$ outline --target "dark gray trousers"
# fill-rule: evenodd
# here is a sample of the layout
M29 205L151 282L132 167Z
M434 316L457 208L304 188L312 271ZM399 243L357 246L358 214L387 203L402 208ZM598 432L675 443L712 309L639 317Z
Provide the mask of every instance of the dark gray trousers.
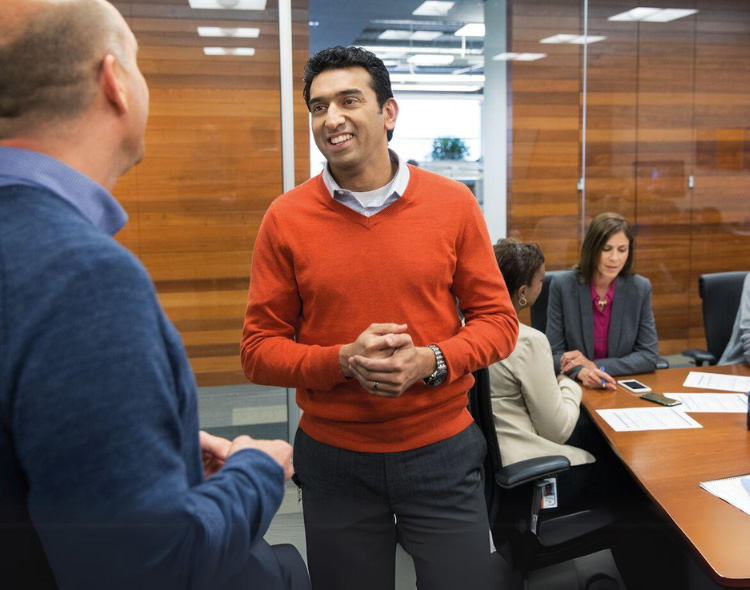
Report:
M294 464L302 494L309 569L314 590L393 590L395 583L395 552L397 539L413 558L419 590L481 590L490 586L490 557L488 520L481 479L481 468L486 452L486 443L477 426L473 423L462 432L448 439L418 449L391 453L365 453L348 451L315 441L300 428L297 432L294 449Z

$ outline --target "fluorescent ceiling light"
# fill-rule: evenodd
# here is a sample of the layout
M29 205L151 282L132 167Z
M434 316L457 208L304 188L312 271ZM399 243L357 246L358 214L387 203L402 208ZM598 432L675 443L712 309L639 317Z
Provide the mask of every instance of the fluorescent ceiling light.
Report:
M252 56L256 53L254 48L240 47L233 48L216 47L204 47L204 54L208 56Z
M548 55L544 53L521 53L505 52L493 56L492 60L497 61L533 61L544 58Z
M458 85L436 84L393 84L391 89L395 92L443 92L447 93L466 92L475 92L482 89L482 85Z
M394 73L389 75L392 83L404 83L408 82L419 83L485 83L485 77L483 74L466 75L440 74L421 74L399 73Z
M414 65L450 65L454 60L454 55L436 54L418 54L409 57L407 61Z
M521 53L514 58L514 61L535 61L543 58L548 55L544 53Z
M252 38L257 38L259 35L259 28L235 28L213 27L198 27L198 32L200 36L205 37Z
M266 6L266 0L188 0L191 8L196 9L210 9L219 10L223 9L240 10L265 10Z
M663 9L658 13L642 20L648 22L668 22L694 14L699 11L695 9Z
M438 0L429 0L424 2L416 9L412 13L413 15L426 16L445 16L456 3L454 2Z
M364 46L363 48L375 54L383 59L384 54L391 58L395 54L403 55L408 53L412 54L425 53L433 54L470 55L483 55L483 49L479 48L467 48L463 51L461 47L415 47L402 45L398 46Z
M691 9L666 9L650 7L638 7L631 10L617 14L608 18L609 21L646 22L668 22L694 14L699 10Z
M485 25L482 23L469 23L462 27L454 33L455 36L470 37L485 37Z
M396 59L391 59L393 60L381 60L383 61L383 65L387 68L392 67L396 67L398 66L400 62Z
M419 41L432 41L443 35L443 33L439 31L419 31L397 30L389 29L382 32L378 37L379 39L386 40Z
M551 44L589 44L607 39L603 36L591 36L564 34L559 34L540 40L540 43Z
M410 40L415 41L432 41L442 36L444 34L440 31L416 31L411 35Z

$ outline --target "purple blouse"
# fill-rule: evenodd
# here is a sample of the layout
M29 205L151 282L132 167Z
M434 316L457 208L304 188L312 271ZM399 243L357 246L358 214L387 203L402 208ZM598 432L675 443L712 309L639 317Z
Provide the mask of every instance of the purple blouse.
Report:
M591 292L593 312L594 332L594 339L595 343L594 352L594 360L608 357L608 339L611 316L612 305L616 281L613 280L605 296L604 300L606 304L600 305L601 301L592 282L591 287Z

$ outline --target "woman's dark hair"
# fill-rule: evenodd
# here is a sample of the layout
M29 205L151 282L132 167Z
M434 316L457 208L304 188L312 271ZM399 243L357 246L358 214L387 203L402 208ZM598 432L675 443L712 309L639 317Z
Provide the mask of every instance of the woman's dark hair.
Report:
M529 286L537 272L546 260L541 249L536 243L521 243L513 238L499 239L494 246L494 251L497 262L511 297L524 285Z
M574 268L581 282L590 282L597 268L601 252L611 237L621 232L625 234L629 242L629 249L627 261L620 273L623 277L632 274L633 260L633 248L634 234L631 226L623 216L615 213L602 213L593 220L586 233L581 249L580 260Z
M320 73L330 70L358 67L364 68L370 75L370 86L376 95L378 104L381 110L388 99L393 98L393 94L388 70L376 55L362 48L350 46L348 47L337 46L317 51L309 60L305 66L303 78L304 83L303 96L309 111L310 89L313 80ZM388 130L387 135L388 142L392 138L393 130Z

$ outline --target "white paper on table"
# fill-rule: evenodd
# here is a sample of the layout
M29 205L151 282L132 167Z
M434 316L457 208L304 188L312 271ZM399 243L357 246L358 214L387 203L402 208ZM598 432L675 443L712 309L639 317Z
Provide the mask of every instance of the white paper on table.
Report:
M747 393L750 389L750 377L728 375L691 371L683 384L684 387L690 387L704 389L713 389L717 390Z
M692 394L680 393L665 393L664 395L668 397L682 402L681 411L691 413L747 413L748 409L748 396L743 393L727 393L723 394L711 393L696 393Z
M700 482L700 487L738 508L747 514L750 514L750 494L746 488L742 485L742 480L747 478L749 475L740 476L704 482Z
M697 428L703 427L691 417L679 410L672 408L639 408L611 409L597 410L598 414L617 432L661 430Z

